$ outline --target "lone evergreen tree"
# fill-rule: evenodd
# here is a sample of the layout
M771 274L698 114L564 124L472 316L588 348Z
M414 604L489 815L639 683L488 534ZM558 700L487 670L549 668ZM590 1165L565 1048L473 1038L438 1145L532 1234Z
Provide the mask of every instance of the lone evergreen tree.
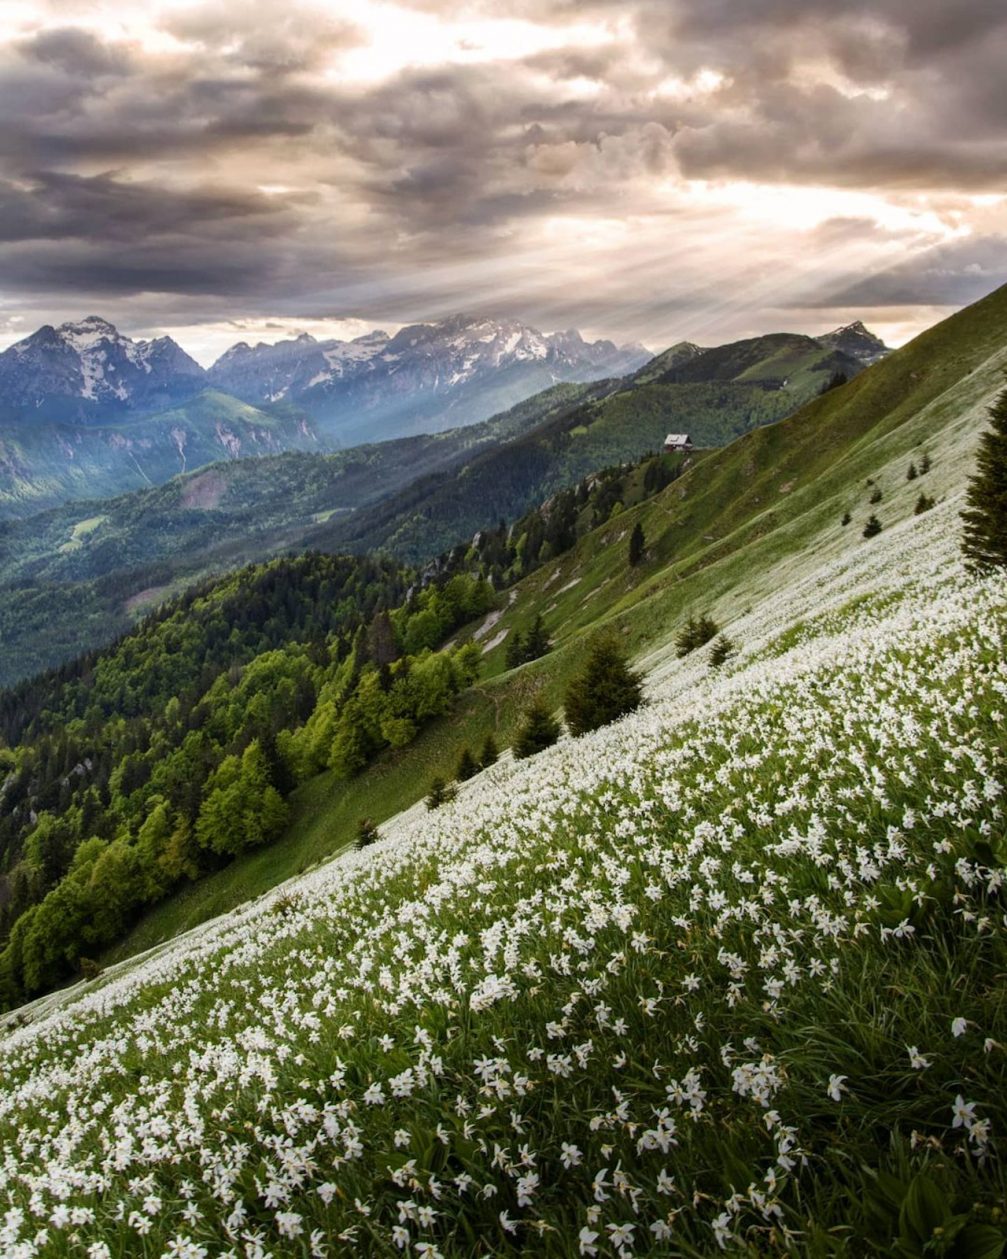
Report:
M911 462L907 471L907 480L911 481L917 478L918 474L917 468L915 462Z
M964 525L962 548L967 567L974 572L986 572L1007 565L1007 388L998 395L990 410L991 428L982 434L976 460L976 470L969 482L966 494L967 510L961 514Z
M712 617L705 613L697 617L692 613L676 637L676 655L681 658L715 638L721 629Z
M628 552L628 562L631 567L635 567L643 556L645 548L645 535L641 524L637 520L630 536Z
M876 486L871 495L869 500L872 505L882 501L882 491L880 486Z
M545 628L541 614L537 614L532 626L525 637L522 658L525 662L537 659L544 655L550 650L551 644L548 633Z
M877 536L882 530L882 524L876 515L872 514L869 518L863 530L863 537L868 539Z
M455 788L446 784L444 779L439 776L432 780L429 792L425 801L428 810L433 810L454 799L457 793Z
M461 753L456 770L455 778L460 782L466 781L474 776L478 772L480 767L468 747L465 747Z
M607 724L636 709L641 701L641 676L631 669L624 654L613 637L606 635L595 643L582 670L569 685L565 700L565 717L571 734L578 735Z
M520 631L515 630L508 641L505 656L505 662L508 669L516 668L524 662L524 638Z
M488 734L486 738L480 756L480 768L485 769L492 765L498 760L499 754L498 746L492 734Z
M535 700L526 711L523 723L513 746L513 753L516 759L524 759L542 750L556 742L560 733L560 726L541 700Z
M924 452L919 469L921 475L928 473L932 466L932 462L929 453Z
M710 653L710 665L714 667L720 667L736 649L732 640L722 633L713 643Z

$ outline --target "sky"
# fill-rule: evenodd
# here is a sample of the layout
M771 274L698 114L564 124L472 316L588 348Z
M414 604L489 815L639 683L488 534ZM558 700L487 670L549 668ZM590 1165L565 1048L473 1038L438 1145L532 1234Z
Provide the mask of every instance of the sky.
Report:
M567 327L659 349L682 338L708 344L773 330L817 332L860 318L895 345L1007 280L1007 6L1000 0L547 0L2 0L0 70L0 344L8 344L42 325L99 313L133 336L171 334L204 363L238 340L276 340L294 333L352 335L463 311L519 318L547 331Z

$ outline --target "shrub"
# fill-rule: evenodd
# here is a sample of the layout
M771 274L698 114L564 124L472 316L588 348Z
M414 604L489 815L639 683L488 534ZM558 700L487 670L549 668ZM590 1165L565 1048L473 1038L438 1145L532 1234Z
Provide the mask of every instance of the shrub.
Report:
M523 759L535 754L556 742L560 733L560 725L541 701L536 699L527 709L513 747L513 753L516 759Z
M735 644L726 635L721 634L714 642L710 652L710 666L719 667L736 651Z
M928 473L932 466L931 458L928 453L924 452L919 469L921 475Z
M690 614L689 618L676 639L676 647L677 655L681 658L715 638L720 631L719 625L708 614L701 614L698 618Z
M99 963L88 957L80 957L79 964L82 977L85 981L94 980L103 974L103 968Z
M865 538L872 538L878 535L882 530L882 524L876 515L872 514L869 518L864 527L862 536Z
M935 499L921 492L916 502L914 510L914 515L919 515L931 509L935 506Z
M845 511L841 520L841 525L845 527L852 521L852 516L849 510Z
M907 480L911 481L917 478L918 472L915 463L911 462L907 471Z
M364 817L358 821L355 845L358 850L374 843L379 838L379 834L377 826L369 817Z
M642 678L629 667L628 660L613 637L606 635L594 644L583 669L572 681L566 693L564 709L567 727L573 735L578 735L600 727L636 709L640 705Z
M883 495L880 486L876 486L871 495L869 500L871 504L881 503Z

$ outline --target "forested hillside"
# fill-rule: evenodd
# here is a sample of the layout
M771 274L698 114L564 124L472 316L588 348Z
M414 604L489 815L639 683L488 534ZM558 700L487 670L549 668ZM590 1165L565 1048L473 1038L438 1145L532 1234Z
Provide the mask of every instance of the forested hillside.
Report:
M310 555L271 562L198 587L155 613L115 644L0 693L0 735L12 751L4 751L0 862L0 999L10 1002L49 986L123 935L138 913L241 853L277 838L287 819L286 799L298 784L327 769L345 783L385 751L406 747L429 720L444 714L480 673L483 652L477 645L442 646L454 630L491 610L501 591L568 549L600 523L658 492L680 474L683 456L658 456L633 465L607 469L528 514L512 529L504 523L436 561L422 577L392 561Z

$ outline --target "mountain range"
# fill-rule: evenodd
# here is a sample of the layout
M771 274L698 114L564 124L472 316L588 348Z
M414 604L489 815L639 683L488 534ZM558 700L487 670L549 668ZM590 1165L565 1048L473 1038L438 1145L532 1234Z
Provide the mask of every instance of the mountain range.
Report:
M308 335L270 345L240 343L225 353L209 370L208 379L219 388L257 407L285 400L305 409L328 438L347 444L422 431L435 431L483 419L554 383L626 375L650 359L651 353L641 345L616 346L612 341L586 342L575 329L547 335L516 321L457 315L437 323L406 326L393 336L377 330L350 342L318 341Z
M43 328L0 353L0 517L25 516L67 501L106 497L156 484L211 462L295 451L323 451L475 425L554 385L602 380L670 381L669 372L701 360L682 380L735 379L738 365L728 358L711 377L709 350L684 341L653 358L643 346L586 341L574 330L545 335L520 322L459 315L435 323L411 325L392 336L378 330L352 341L319 341L308 335L270 345L239 343L205 370L169 337L136 342L99 316ZM802 355L829 361L832 370L849 377L887 348L858 323L818 338L798 338ZM759 389L791 389L786 405L748 416L741 429L774 417L804 400L802 389L787 381L783 360L777 376L743 381Z
M401 437L330 453L291 453L248 459L226 458L152 486L110 499L93 492L88 501L67 502L21 520L0 521L0 637L6 646L0 665L0 686L108 641L146 611L200 577L305 547L333 553L383 551L411 563L426 564L447 549L468 541L486 522L513 521L536 504L599 470L660 450L668 430L689 431L697 448L713 448L789 414L839 380L861 372L860 360L803 335L778 333L708 349L681 342L628 376L582 384L557 384L491 419L434 434ZM272 417L227 395L203 393L187 409L224 406L274 424ZM874 353L866 333L849 349ZM249 421L249 432L275 435Z

